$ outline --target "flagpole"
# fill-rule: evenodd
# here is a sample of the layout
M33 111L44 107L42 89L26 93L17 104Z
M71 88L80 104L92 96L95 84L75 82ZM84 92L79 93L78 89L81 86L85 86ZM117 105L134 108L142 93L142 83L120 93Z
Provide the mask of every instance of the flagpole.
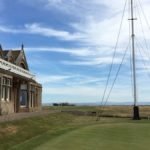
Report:
M134 26L134 22L136 19L134 17L134 11L133 0L131 0L131 20L130 18L131 22L132 30L132 36L131 34L132 40L132 63L133 67L132 65L133 71L132 69L133 73L133 83L134 99L133 114L133 118L134 120L138 120L140 119L139 114L139 108L137 104L137 90L136 75L136 67L135 52L135 37Z

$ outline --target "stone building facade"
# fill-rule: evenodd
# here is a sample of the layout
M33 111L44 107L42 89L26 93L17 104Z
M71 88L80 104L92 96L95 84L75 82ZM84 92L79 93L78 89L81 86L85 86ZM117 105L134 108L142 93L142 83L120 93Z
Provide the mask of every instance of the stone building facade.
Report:
M0 47L0 114L6 114L22 112L38 111L41 110L41 106L42 88L41 84L40 84L35 80L35 76L29 71L29 69L24 50L24 46L22 45L20 50L3 50L1 46Z

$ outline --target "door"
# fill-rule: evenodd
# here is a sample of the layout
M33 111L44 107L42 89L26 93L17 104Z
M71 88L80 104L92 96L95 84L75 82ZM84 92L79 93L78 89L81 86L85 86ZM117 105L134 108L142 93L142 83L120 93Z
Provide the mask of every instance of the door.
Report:
M21 90L20 97L20 106L23 107L27 107L27 91L25 90Z

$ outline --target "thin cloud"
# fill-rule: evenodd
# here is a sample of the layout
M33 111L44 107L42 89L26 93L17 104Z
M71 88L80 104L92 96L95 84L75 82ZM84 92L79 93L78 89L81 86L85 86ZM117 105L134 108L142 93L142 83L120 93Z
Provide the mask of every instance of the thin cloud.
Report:
M58 83L63 82L68 79L72 78L72 76L64 75L39 75L38 73L37 78L37 79L40 83L44 84L51 83Z
M46 51L50 52L65 53L70 54L76 56L84 57L85 56L89 56L93 55L94 52L90 49L88 47L86 48L61 48L57 47L59 48L53 47L26 47L26 49L25 47L26 51L33 52L31 51L35 52L38 51L36 52L41 51L46 52Z
M85 66L95 66L99 67L105 65L111 64L112 62L112 57L104 57L104 56L101 58L92 58L91 60L77 61L63 61L61 62L66 65L70 65ZM120 63L122 59L121 58L117 58L114 60L114 64L120 64Z
M76 58L78 58L78 61L69 60L71 61L64 60L60 62L65 65L89 66L98 66L98 67L102 65L107 65L112 63L112 53L109 49L104 47L100 49L98 48L93 48L93 49L86 47L88 48L74 49L68 48L64 48L46 47L40 47L42 48L36 47L25 47L26 51L33 52L39 51L44 52L49 51L47 52L64 53L71 55ZM120 63L122 59L122 55L124 52L123 50L119 49L116 54L116 58L114 60L114 64L120 64ZM125 58L127 59L123 62L126 62L128 58ZM120 56L121 54L121 58ZM129 54L128 55L129 57Z
M62 18L62 24L65 24L70 27L69 30L66 27L64 31L58 27L53 26L49 25L49 22L42 22L40 20L35 23L33 19L32 22L27 22L23 25L12 25L8 26L4 24L0 26L0 32L6 33L10 35L13 34L22 36L27 35L35 35L46 40L53 40L60 45L57 47L52 47L42 46L43 44L41 42L41 47L33 47L26 47L25 49L29 53L35 51L37 55L39 55L38 59L36 61L42 60L43 65L37 65L38 63L33 63L33 56L32 59L32 65L38 68L36 71L40 71L40 66L42 66L42 70L46 66L45 72L46 71L51 68L46 64L50 63L42 58L38 52L39 51L44 53L45 51L69 54L69 58L74 58L71 60L63 57L64 60L57 61L58 68L56 69L55 64L53 70L50 71L54 74L45 75L39 74L38 79L44 86L44 93L50 95L54 94L59 95L65 95L69 97L68 99L77 95L77 99L81 96L87 98L88 95L91 99L97 97L97 100L101 94L104 84L103 80L100 79L104 79L107 66L111 63L112 58L112 54L116 42L122 10L125 1L111 0L51 0L16 0L31 6L30 8L40 9L40 13L45 12L49 13L49 18L52 17L50 13L51 11L57 14L63 13L63 16L71 18L72 19L66 19L64 23ZM128 31L129 21L128 10L126 9L121 35L114 64L120 64L122 58L122 54L128 43L129 36ZM121 88L117 86L117 90L115 90L115 94L111 98L115 100L119 100L123 97L128 99L131 97L127 97L129 90L127 93L123 90L121 94ZM150 18L150 5L149 0L143 0L142 2L144 5L144 10L147 14L147 18ZM135 28L136 32L136 36L141 40L143 38L141 28L140 26ZM83 76L75 75L64 75L65 73L70 71L69 68L78 70L74 70L74 74L77 72L82 74ZM103 68L98 69L96 72L102 72L103 74L98 75L94 77L95 72L91 72L91 70L102 65L104 64ZM126 70L125 74L123 74L119 84L124 84L126 77L126 75L129 71ZM142 71L142 60L138 57L139 62L137 65L139 66L138 71ZM143 22L143 27L147 31L144 33L150 33L148 28L146 22ZM79 65L89 69L86 73L81 71ZM50 87L55 84L63 85L63 87L56 88ZM61 43L69 44L71 48L62 48L65 46ZM128 58L124 59L126 64L130 57L128 53ZM58 75L56 70L59 68L59 73L62 72L62 75ZM139 17L135 24L140 25ZM148 61L144 55L144 59L149 67ZM148 43L150 42L149 36L146 36ZM46 87L47 83L49 83L51 86ZM116 74L112 73L112 77ZM33 43L39 42L38 40ZM143 18L142 14L141 16L143 21ZM42 7L37 7L37 5ZM87 74L87 76L83 75Z
M57 37L58 39L70 41L75 40L82 38L82 35L79 33L70 33L67 31L55 30L55 29L42 26L41 25L37 23L32 23L34 24L25 24L24 27L20 28L11 28L6 26L2 26L1 24L0 28L0 32L15 34L33 34L41 36L50 37Z
M76 103L82 97L83 101L86 97L85 103L86 102L90 99L91 102L95 100L95 99L99 102L101 102L101 96L103 92L103 88L98 86L93 87L81 86L72 86L74 87L54 88L52 87L46 88L43 90L44 94L53 95L57 95L57 100L62 101L65 99L65 100L70 101L69 97L75 97L76 99ZM120 100L127 101L126 96L127 94L128 96L128 101L132 99L132 94L131 96L130 88L127 88L127 90L121 89L123 90L118 92L118 90L117 88L112 91L114 91L111 96L111 101L119 102ZM115 94L118 93L117 95Z
M54 75L48 74L37 74L37 80L41 83L46 86L47 84L51 84L55 85L59 84L66 85L66 87L75 86L85 86L91 84L91 85L96 83L100 83L96 85L102 86L101 85L100 82L105 82L106 79L104 78L99 78L96 76L86 75L76 74L72 74L66 73L66 75L60 74L61 75L55 74L56 75L52 74Z

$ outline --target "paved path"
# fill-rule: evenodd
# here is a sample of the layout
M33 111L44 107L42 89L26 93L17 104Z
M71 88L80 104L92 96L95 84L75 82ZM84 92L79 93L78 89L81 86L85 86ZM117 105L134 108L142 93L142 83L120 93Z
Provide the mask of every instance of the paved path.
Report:
M4 115L0 116L0 123L5 122L16 120L20 120L24 118L34 117L35 116L40 116L47 115L51 113L56 113L61 111L53 111L55 110L51 111L46 110L46 111L31 112L19 113L15 113L7 115Z

